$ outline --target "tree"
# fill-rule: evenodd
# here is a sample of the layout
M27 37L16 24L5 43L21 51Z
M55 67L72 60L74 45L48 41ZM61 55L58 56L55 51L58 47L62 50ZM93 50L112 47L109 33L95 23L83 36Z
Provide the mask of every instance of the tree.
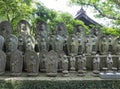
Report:
M42 4L41 3L37 3L37 9L36 9L34 14L37 15L36 18L35 23L38 23L36 22L42 20L46 22L47 22L47 24L51 27L49 28L53 31L54 30L56 25L57 25L58 22L63 22L66 26L68 30L69 33L72 33L73 30L76 25L79 24L83 25L87 30L89 28L83 24L85 23L81 22L83 21L75 20L72 15L66 12L59 12L61 11L58 12L52 9L49 9Z
M20 19L26 19L30 18L30 16L34 8L33 6L32 8L32 0L0 0L0 14L1 12L0 17L2 17L2 20L5 20L10 22L11 24L12 22L13 27L16 28L17 24Z
M65 23L65 24L67 28L69 33L72 33L74 29L75 26L79 24L82 25L88 32L88 28L84 23L84 22L79 20L75 20L73 16L70 14L66 12L58 12L58 14L56 20L57 22L61 22Z

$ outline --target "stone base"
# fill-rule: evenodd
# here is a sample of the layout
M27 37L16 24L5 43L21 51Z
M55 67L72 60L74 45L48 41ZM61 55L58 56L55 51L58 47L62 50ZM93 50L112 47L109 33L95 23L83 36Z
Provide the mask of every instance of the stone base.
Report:
M78 70L78 76L82 76L81 77L86 75L84 73L86 72L83 70Z
M37 76L39 74L37 73L29 73L26 75L31 76Z
M57 73L47 73L47 76L52 77L56 77L57 75Z
M20 76L22 74L20 73L11 73L11 76Z
M84 72L83 74L80 74L79 72L78 76L83 77L81 76L85 76Z
M65 70L61 72L64 74L68 74L68 72L69 71Z
M99 74L97 74L93 73L92 76L95 77L99 77Z
M120 79L120 73L100 73L99 77L105 79Z
M70 71L75 71L75 68L71 68Z
M64 77L68 77L70 75L68 73L66 74L61 75Z
M99 74L101 72L97 70L94 70L93 73L95 74Z

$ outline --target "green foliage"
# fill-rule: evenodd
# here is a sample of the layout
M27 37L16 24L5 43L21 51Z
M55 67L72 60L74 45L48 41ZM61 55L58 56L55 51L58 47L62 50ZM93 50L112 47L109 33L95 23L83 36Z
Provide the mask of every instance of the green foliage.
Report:
M48 80L41 81L35 80L37 81L24 81L20 80L22 81L16 80L18 81L13 80L11 81L0 81L0 89L119 89L120 85L120 83L119 85L120 80L84 80L80 81L82 80L78 81L80 80L74 81L76 80L68 81L46 81Z
M111 34L116 36L120 34L119 30L115 28L109 28L105 27L103 28L102 29L103 33L108 34L108 35Z
M17 27L17 23L22 19L30 19L30 17L34 8L35 7L32 7L33 2L31 1L33 0L0 0L0 14L1 12L0 16L1 18L2 16L1 21L4 20L11 22L14 28L14 32Z
M34 13L35 14L37 15L35 22L36 23L41 20L45 21L46 22L47 22L50 27L51 30L53 31L58 22L63 22L66 26L68 30L69 33L72 33L75 26L79 24L83 25L85 28L86 29L88 30L88 27L84 25L84 23L83 22L79 20L75 20L72 15L66 12L57 12L51 9L46 8L43 4L37 3L37 8Z

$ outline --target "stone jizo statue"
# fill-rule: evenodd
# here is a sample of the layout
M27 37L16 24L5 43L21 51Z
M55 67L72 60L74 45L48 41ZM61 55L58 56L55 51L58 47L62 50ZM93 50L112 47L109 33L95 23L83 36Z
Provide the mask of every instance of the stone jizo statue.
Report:
M45 61L47 75L50 76L57 76L57 72L58 64L58 57L57 53L53 50L52 50L49 52L48 53L46 57L46 63Z
M33 49L31 43L28 42L26 45L27 45L27 49L24 56L24 67L28 74L29 75L37 75L39 71L39 59L37 54Z
M108 71L112 71L113 63L112 55L110 54L108 54L106 62L107 64Z
M66 55L64 55L63 65L63 69L62 73L65 75L69 74L68 73L68 59Z
M95 58L93 60L93 73L98 74L99 72L99 68L100 70L99 66L100 68L100 58L98 54L96 54Z
M78 72L79 74L83 74L84 72L84 68L85 67L84 63L85 65L84 60L82 57L82 55L81 55L77 57L78 59Z
M3 36L0 35L0 74L1 76L4 72L5 73L6 60L6 53L5 55L4 51L2 51L4 43L4 41L5 41Z
M73 72L75 71L75 65L76 59L74 55L71 55L70 58L70 71Z
M46 61L47 51L42 51L44 52L41 52L39 56L40 60L40 66L39 64L40 68L40 72L46 72L46 67L45 63Z
M102 54L107 54L108 52L108 40L106 36L104 36L100 38L99 47L101 55Z
M9 40L8 44L10 59L10 67L11 75L16 75L14 76L19 75L22 73L23 63L23 57L22 52L17 49L18 45L18 38L16 36L12 35L10 35L8 40ZM8 60L7 59L7 61L8 61Z

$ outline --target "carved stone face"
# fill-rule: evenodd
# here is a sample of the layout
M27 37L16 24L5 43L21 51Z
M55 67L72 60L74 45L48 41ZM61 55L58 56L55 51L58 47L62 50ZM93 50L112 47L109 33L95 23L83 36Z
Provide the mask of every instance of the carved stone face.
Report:
M104 43L106 40L105 36L103 39Z
M39 28L39 31L44 31L45 29L45 24L41 24Z
M21 37L19 37L18 40L18 45L23 45L24 43L24 39Z
M25 24L21 24L21 31L26 31L27 30Z
M32 44L31 43L27 43L26 48L26 50L30 50L29 51L33 49L32 46Z
M12 52L16 50L18 45L18 41L16 37L10 37L8 43L8 49L11 53Z

